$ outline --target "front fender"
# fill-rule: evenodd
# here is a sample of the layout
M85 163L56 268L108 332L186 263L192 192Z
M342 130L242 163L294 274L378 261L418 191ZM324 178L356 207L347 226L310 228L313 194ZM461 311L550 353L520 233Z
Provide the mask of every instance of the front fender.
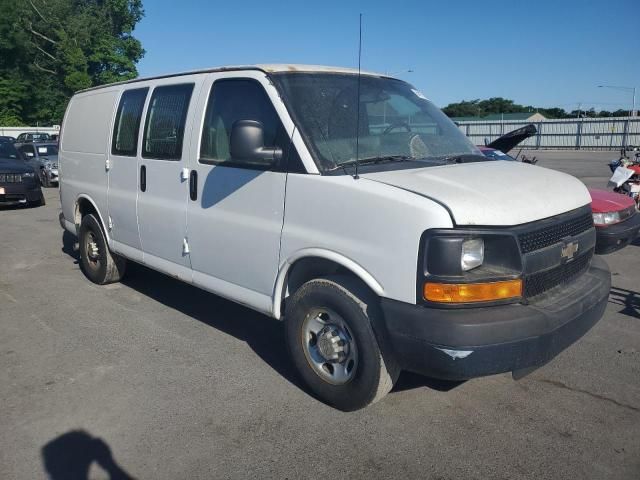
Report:
M273 315L276 319L280 319L281 315L281 308L284 286L287 275L292 265L297 261L304 258L319 258L329 260L344 267L359 278L375 293L380 296L384 296L384 288L373 275L356 262L343 255L333 251L321 248L306 248L293 253L280 267L276 281L273 298Z

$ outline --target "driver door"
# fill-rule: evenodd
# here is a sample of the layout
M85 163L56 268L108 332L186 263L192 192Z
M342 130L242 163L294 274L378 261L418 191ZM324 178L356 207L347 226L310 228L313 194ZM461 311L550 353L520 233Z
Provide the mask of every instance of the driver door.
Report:
M285 158L274 164L266 159L263 163L253 161L249 162L232 159L230 153L230 135L233 124L239 120L255 120L262 124L264 131L264 147L280 147L284 153L289 151L290 137L285 131L266 89L271 87L256 74L247 73L247 78L227 78L224 74L212 75L203 90L206 100L202 106L204 110L202 130L195 128L191 161L192 181L196 187L188 206L188 237L194 284L267 312L271 311L271 297L278 269L280 238L284 215L285 187L287 173L283 167Z

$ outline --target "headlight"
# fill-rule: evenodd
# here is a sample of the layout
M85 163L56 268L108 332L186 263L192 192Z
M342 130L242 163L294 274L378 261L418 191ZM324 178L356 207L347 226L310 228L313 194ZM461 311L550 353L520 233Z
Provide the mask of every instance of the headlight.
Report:
M435 278L445 281L463 282L468 281L502 280L519 274L522 270L522 260L515 235L494 230L470 229L433 229L423 233L421 267L424 277Z
M35 176L34 172L25 172L27 173L23 173L22 176L24 178L33 178Z
M621 221L620 212L616 211L617 212L593 213L593 218L594 224L603 226L617 223Z
M481 239L470 239L462 242L461 257L460 259L462 271L468 271L481 265L484 260L484 241Z

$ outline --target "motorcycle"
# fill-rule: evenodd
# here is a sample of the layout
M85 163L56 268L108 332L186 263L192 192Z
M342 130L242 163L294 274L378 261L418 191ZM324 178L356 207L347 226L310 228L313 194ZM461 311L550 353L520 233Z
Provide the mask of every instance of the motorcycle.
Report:
M609 167L613 174L610 179L608 185L613 188L614 192L623 194L632 198L636 204L636 209L640 209L640 152L636 152L633 158L629 158L626 154L625 149L622 149L620 158L609 163Z

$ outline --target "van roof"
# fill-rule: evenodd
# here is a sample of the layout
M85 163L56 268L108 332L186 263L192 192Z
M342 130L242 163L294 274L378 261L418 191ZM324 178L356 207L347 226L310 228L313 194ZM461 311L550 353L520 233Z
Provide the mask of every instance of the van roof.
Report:
M205 73L233 71L252 70L262 71L266 73L291 72L311 72L340 73L357 74L359 70L352 68L316 65L296 64L257 64L253 65L244 65L215 67L162 75L135 78L135 79L112 83L93 87L75 92L78 93L85 92L113 86L151 80ZM382 74L366 71L361 71L361 75L384 76L388 76Z

